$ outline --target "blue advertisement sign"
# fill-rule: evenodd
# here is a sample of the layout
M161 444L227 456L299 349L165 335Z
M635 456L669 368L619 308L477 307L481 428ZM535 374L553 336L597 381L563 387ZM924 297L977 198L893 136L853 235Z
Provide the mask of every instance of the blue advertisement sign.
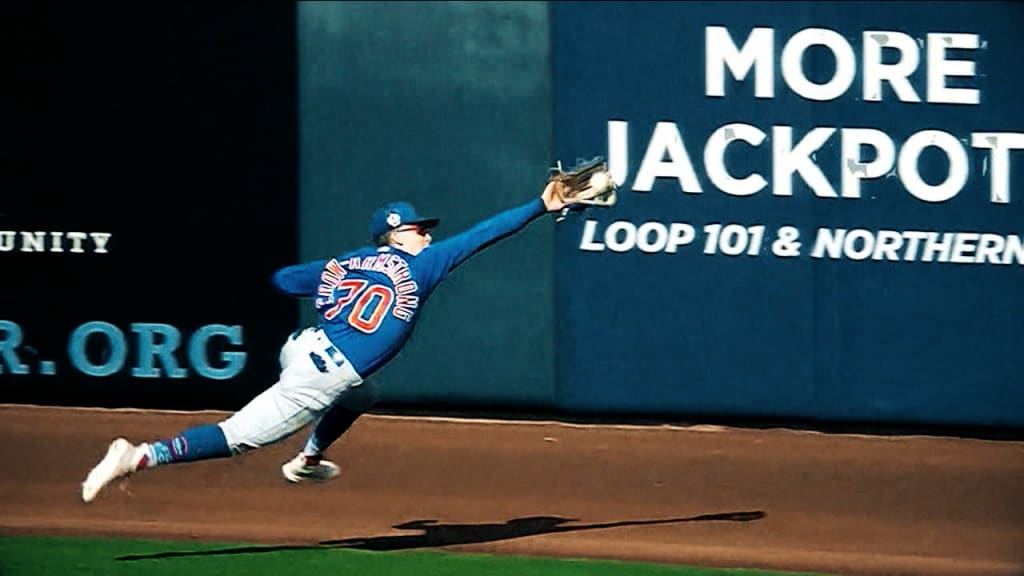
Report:
M1024 424L1024 377L1015 361L1024 356L1022 289L1024 285L1024 107L1020 106L1023 7L1012 2L709 2L555 2L552 9L556 152L563 161L601 153L620 187L618 205L606 210L592 209L560 224L558 254L559 341L574 344L558 361L563 404L579 410L1000 426Z

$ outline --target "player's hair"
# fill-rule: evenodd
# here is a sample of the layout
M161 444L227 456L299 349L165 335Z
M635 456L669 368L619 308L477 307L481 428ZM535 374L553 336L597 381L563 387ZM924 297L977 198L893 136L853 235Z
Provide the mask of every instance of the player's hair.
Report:
M377 236L375 240L376 242L376 246L379 247L390 245L391 235L392 231L388 231Z

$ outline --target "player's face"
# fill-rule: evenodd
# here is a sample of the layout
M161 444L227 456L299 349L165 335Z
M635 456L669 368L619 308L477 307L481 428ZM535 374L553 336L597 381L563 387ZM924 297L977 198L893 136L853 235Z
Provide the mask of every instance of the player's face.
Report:
M417 255L430 244L432 237L429 229L416 225L411 225L395 229L392 236L392 243L395 244L404 251L414 256Z

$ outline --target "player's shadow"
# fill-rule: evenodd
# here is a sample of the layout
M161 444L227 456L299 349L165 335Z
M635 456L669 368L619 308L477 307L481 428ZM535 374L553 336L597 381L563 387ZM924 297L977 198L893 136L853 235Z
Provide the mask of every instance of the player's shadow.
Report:
M213 550L168 552L143 555L126 555L116 560L128 561L182 557L262 553L281 551L340 548L376 551L389 551L427 548L500 541L537 535L623 527L716 521L745 522L758 520L767 516L763 510L709 514L687 517L645 520L633 520L585 524L568 524L579 519L548 516L535 516L512 519L502 523L462 524L439 524L433 519L416 520L392 526L399 530L418 530L419 534L393 535L327 540L315 545L247 546Z

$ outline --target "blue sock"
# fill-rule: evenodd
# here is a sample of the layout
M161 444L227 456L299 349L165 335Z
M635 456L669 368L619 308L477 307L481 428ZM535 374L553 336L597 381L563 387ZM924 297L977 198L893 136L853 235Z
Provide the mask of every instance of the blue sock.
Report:
M345 432L349 429L356 420L361 416L362 412L347 409L339 405L335 405L322 415L305 445L302 453L308 456L319 456Z
M187 462L225 457L230 457L231 453L222 429L217 424L205 424L196 427L190 428L169 439L150 442L146 447L146 455L139 467L150 467L172 463Z

